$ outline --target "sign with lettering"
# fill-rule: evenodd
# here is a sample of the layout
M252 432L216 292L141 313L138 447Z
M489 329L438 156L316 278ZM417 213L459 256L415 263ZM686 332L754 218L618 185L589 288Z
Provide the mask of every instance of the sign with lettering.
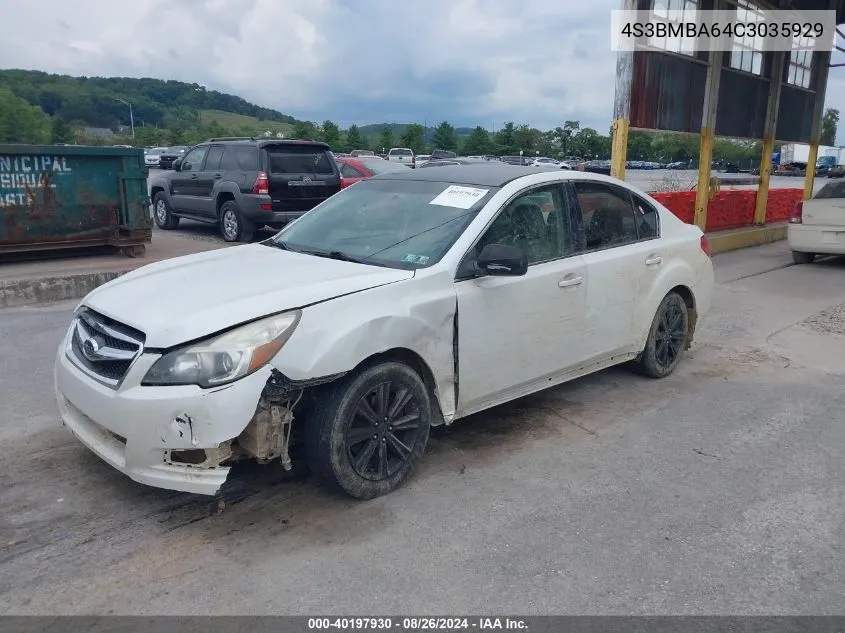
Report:
M27 206L35 196L38 189L56 189L55 178L70 174L73 170L68 166L66 157L36 156L16 156L0 155L0 208L8 207Z

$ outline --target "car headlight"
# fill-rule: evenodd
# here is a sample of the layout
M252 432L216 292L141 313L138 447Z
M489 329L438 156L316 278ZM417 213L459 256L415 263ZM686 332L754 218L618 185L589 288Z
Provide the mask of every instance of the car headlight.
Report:
M302 312L294 311L271 316L243 325L210 339L167 353L155 362L142 381L142 385L152 386L175 385L197 385L203 387L213 387L237 380L263 367L274 357L290 337L299 321Z

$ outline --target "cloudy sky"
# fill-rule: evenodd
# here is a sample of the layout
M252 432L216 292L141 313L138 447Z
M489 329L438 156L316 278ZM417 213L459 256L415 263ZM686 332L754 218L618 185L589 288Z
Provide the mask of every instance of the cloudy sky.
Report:
M77 75L152 77L195 82L307 120L333 119L341 124L451 120L452 124L498 128L508 119L546 129L574 118L605 133L611 120L616 56L610 50L610 10L620 8L621 0L135 0L125 3L112 0L28 0L14 3L14 11L3 10L0 25L0 67L34 69ZM835 108L845 103L845 68L833 69L826 102ZM0 0L0 7L13 1Z

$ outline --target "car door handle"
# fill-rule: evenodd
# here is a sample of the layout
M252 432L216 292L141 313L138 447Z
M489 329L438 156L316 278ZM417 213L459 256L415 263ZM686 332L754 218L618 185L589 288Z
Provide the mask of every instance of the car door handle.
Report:
M663 260L661 256L657 255L650 255L645 261L645 265L650 266L656 266L661 264Z
M197 179L198 177L198 175L196 174L192 174L191 179Z
M563 288L577 286L583 283L583 277L575 277L569 276L558 282L558 287Z
M220 179L222 178L222 174L218 174L220 173L214 175L214 179Z

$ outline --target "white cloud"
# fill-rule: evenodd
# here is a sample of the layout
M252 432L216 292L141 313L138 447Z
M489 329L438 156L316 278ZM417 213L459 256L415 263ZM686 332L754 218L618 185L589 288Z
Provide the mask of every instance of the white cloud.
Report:
M0 21L0 67L25 68L80 75L155 77L199 83L296 116L318 120L331 118L342 123L449 119L464 125L500 126L509 119L548 129L574 118L605 133L612 114L615 56L609 49L610 10L618 8L618 0L401 0L135 0L129 6L112 0L29 0L14 6L14 19ZM826 101L835 107L845 96L845 70L833 68Z

